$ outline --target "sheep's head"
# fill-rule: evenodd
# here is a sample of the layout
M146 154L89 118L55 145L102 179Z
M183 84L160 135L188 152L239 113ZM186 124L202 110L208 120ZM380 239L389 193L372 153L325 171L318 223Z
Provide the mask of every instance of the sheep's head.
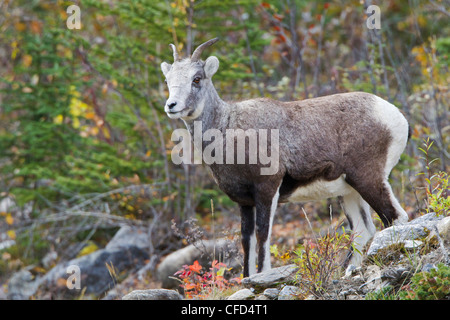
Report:
M202 113L204 105L204 100L212 86L211 79L218 69L219 65L219 61L216 57L211 56L204 61L200 60L200 56L204 49L210 46L220 39L216 38L203 43L195 50L190 58L180 59L176 47L172 44L170 45L173 51L174 63L170 64L163 62L161 66L162 71L166 79L169 91L169 97L166 102L165 107L165 111L171 119L193 120Z

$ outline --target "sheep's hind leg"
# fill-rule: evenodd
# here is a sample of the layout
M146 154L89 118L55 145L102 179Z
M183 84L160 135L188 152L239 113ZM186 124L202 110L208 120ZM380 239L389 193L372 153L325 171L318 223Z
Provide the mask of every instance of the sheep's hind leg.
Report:
M356 191L342 197L342 202L344 211L354 235L353 248L350 250L345 264L349 263L357 266L361 264L362 260L363 249L366 244L373 236L376 230L371 217L370 206Z
M354 188L379 216L383 223L384 227L388 227L395 223L402 223L408 221L408 215L401 207L394 195L388 180L380 175L372 175L371 177L367 177L362 174L355 174L346 176L346 182Z

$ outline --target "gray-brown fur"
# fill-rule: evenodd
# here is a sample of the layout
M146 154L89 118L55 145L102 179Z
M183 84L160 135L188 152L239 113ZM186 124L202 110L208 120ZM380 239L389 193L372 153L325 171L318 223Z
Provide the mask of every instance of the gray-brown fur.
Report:
M348 195L344 197L348 210L352 210L349 219L355 219L355 213L360 214L367 233L365 239L375 231L372 222L368 221L370 214L364 204L364 200L378 213L386 226L406 214L392 198L392 193L387 182L386 171L393 169L385 167L387 163L397 162L402 143L406 143L407 130L397 130L391 126L376 112L380 99L373 95L361 92L345 93L293 102L283 102L262 98L238 102L225 102L218 96L210 77L217 71L218 63L217 58L211 57L205 62L197 59L193 62L188 59L175 62L173 66L163 64L162 69L170 83L175 83L172 90L182 90L177 87L186 82L188 86L195 74L202 77L201 83L184 88L185 92L170 97L167 103L175 101L186 108L174 114L183 114L182 118L192 135L194 131L194 121L201 121L203 130L218 129L224 134L224 144L226 129L279 129L279 170L273 175L265 176L260 174L261 164L211 164L210 168L215 179L221 189L234 201L238 203L241 209L242 225L242 238L244 250L244 276L249 274L249 253L251 234L255 231L258 242L258 272L264 268L262 261L267 261L267 243L270 232L270 225L272 200L279 189L278 203L286 202L298 188L307 187L318 181L336 181L341 177L357 192L356 196ZM405 121L396 114L397 120L404 125ZM252 208L256 208L256 216L252 215ZM201 113L196 109L203 108ZM392 159L387 160L388 154ZM396 146L392 147L395 140Z

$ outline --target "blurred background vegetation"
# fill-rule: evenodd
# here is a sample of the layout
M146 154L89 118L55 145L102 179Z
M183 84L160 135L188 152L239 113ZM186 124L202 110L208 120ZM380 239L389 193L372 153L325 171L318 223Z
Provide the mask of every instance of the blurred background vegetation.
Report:
M173 42L186 57L198 44L215 37L222 39L209 51L220 59L221 66L213 80L223 100L237 100L262 96L282 100L304 99L341 92L360 90L377 94L398 106L409 119L413 132L406 151L391 177L396 195L411 216L430 209L431 196L439 189L446 199L449 159L449 79L450 45L449 0L374 1L346 0L313 1L305 0L94 0L72 1L50 0L1 0L0 5L0 202L0 284L15 270L40 261L50 251L57 251L59 260L71 258L83 248L103 247L121 224L147 225L153 243L152 254L161 256L182 245L170 226L172 218L179 225L192 218L197 218L207 231L211 217L210 198L214 202L217 226L238 228L239 219L235 206L216 186L203 166L174 165L170 158L172 130L183 127L183 122L169 119L162 110L168 93L160 68L160 62L173 60L168 44ZM81 8L81 30L68 30L66 8L74 3ZM381 8L381 29L368 29L366 7L373 3ZM304 206L315 217L328 216L330 204L340 211L333 201ZM276 223L300 217L298 206L288 205L280 210Z

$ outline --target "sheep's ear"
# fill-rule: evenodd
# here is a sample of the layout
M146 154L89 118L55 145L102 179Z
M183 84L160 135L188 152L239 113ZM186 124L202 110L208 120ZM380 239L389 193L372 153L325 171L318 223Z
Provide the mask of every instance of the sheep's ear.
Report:
M219 67L219 62L218 58L214 56L210 56L205 62L204 70L205 72L206 78L212 78L212 77L217 71Z
M167 74L170 70L172 65L165 62L162 62L161 65L161 69L165 77L166 75L167 77Z

